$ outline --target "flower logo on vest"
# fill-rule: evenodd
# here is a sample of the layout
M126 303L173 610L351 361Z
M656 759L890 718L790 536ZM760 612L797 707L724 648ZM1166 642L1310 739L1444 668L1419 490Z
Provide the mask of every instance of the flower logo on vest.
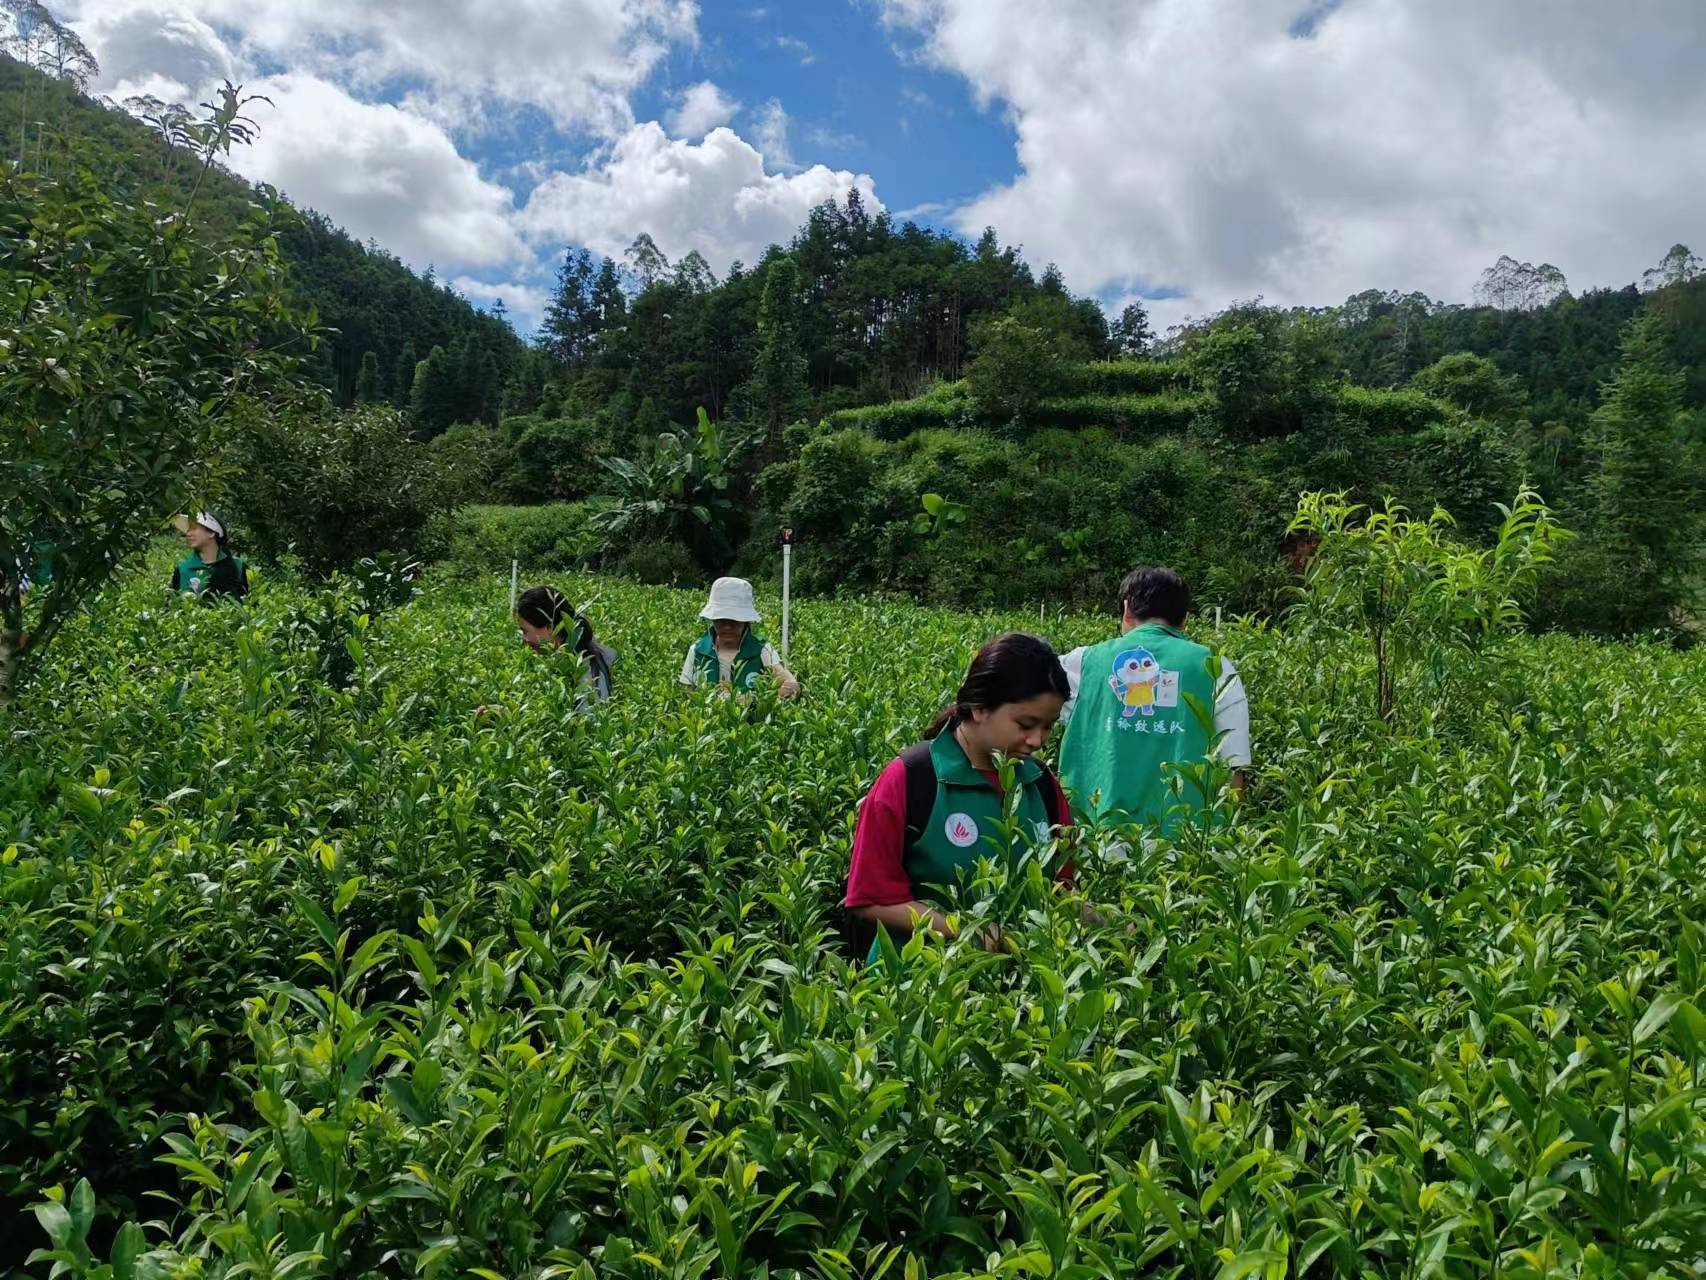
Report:
M944 832L949 842L957 848L967 848L978 842L979 834L977 823L970 815L963 813L955 813L948 816L944 824Z

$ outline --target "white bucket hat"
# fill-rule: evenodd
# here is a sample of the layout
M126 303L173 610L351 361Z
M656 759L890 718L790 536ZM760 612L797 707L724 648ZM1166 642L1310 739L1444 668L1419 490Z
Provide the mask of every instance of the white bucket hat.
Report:
M707 603L700 613L701 618L709 620L730 620L748 623L760 621L760 615L755 607L753 588L748 581L733 577L721 577L713 583Z
M204 511L198 513L193 520L187 515L181 514L173 517L171 523L181 533L187 533L192 524L199 525L221 538L225 537L225 530L222 524L212 515Z

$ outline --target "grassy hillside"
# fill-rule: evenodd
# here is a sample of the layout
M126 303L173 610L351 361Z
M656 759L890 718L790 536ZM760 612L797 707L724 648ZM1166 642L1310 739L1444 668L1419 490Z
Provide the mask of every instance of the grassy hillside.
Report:
M364 355L373 352L379 371L381 397L406 404L416 362L438 345L450 355L466 417L496 417L505 385L522 343L504 322L480 312L446 287L416 275L380 246L360 243L312 210L299 210L280 238L299 302L312 305L331 332L316 357L313 372L345 404L353 399ZM0 156L23 156L27 165L77 163L98 172L111 192L130 199L154 196L179 206L188 193L192 168L188 155L132 116L82 95L70 87L0 55ZM214 172L196 199L206 223L215 230L245 218L256 193L249 183L223 169Z

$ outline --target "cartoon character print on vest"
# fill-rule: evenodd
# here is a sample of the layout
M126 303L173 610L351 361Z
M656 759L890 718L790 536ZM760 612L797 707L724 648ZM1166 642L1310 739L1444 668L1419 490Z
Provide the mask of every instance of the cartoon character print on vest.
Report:
M1140 714L1153 718L1162 672L1159 664L1149 649L1142 647L1121 652L1115 659L1113 673L1109 679L1109 684L1122 707L1122 716L1127 718Z
M764 641L752 633L749 628L731 664L730 682L735 690L744 693L753 691L764 669L763 660ZM713 632L708 629L695 644L695 670L698 681L703 685L720 683L720 663Z

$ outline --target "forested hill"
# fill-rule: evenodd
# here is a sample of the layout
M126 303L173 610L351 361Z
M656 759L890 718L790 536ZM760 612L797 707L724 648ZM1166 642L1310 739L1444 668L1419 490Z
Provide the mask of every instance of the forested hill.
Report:
M314 357L316 374L344 405L362 397L407 405L417 363L439 346L454 377L452 392L459 419L496 420L504 387L523 345L502 317L483 314L447 286L417 275L381 247L357 241L312 210L297 210L281 234L281 246L299 302L313 305L330 334ZM117 196L135 198L162 195L181 203L194 172L183 147L170 145L161 129L77 92L74 87L0 55L0 155L42 164L62 163L68 146L77 163L111 175L110 190ZM234 224L246 215L256 193L248 182L222 169L214 171L196 199L203 219L211 225ZM364 386L361 367L371 352L370 371ZM171 125L170 117L155 116L157 124Z

